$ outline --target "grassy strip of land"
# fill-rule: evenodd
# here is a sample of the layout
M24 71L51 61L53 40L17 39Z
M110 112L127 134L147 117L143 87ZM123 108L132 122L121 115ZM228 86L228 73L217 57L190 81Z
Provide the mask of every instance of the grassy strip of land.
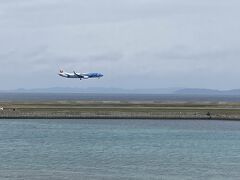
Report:
M85 119L89 118L98 119L165 119L213 119L236 120L240 120L240 103L224 103L216 102L218 103L206 102L196 102L192 103L186 102L175 102L177 103L169 102L139 102L131 101L133 102L109 101L57 101L55 102L1 102L0 107L3 107L3 110L0 110L0 118L4 119L9 118L45 118L49 119L53 118L62 119L74 118L79 119Z

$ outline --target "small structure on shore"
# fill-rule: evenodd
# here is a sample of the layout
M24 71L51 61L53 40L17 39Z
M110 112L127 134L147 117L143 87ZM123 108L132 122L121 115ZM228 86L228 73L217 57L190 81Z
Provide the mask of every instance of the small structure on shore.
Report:
M3 111L5 109L2 107L0 107L0 110Z
M211 113L209 111L206 115L210 118L209 119L213 118L211 116Z

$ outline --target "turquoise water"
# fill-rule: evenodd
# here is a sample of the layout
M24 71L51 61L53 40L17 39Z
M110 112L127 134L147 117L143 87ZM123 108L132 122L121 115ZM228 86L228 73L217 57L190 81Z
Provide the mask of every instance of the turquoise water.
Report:
M240 179L240 122L213 121L155 120L0 120L0 180L12 180L16 179L27 180L36 180L49 179L53 180L82 179L164 179L176 180L183 179L224 179Z

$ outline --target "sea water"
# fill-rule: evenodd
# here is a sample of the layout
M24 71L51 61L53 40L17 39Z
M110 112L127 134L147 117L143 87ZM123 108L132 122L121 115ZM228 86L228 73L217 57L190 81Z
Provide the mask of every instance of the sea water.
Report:
M240 179L240 122L222 121L172 120L41 120L0 120L0 180L36 180L49 179L53 180L104 179L167 179L171 180L192 179L210 179L215 180L236 179Z
M194 95L188 94L190 95L174 94L126 94L128 93L122 94L118 94L104 93L106 94L96 93L6 93L0 92L0 101L11 101L15 102L22 101L32 102L51 101L70 101L68 100L75 101L141 101L168 102L184 102L182 101L191 102L211 102L215 103L220 102L240 102L240 95Z

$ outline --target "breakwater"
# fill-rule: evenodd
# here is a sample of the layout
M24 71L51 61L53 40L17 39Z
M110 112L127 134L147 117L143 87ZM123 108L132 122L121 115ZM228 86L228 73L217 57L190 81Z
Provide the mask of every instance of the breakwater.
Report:
M165 103L147 102L130 102L108 101L54 101L49 102L1 102L0 118L5 119L75 119L212 119L235 120L240 120L240 104L236 103L207 103L209 102L193 103L181 102L171 103L163 102Z

